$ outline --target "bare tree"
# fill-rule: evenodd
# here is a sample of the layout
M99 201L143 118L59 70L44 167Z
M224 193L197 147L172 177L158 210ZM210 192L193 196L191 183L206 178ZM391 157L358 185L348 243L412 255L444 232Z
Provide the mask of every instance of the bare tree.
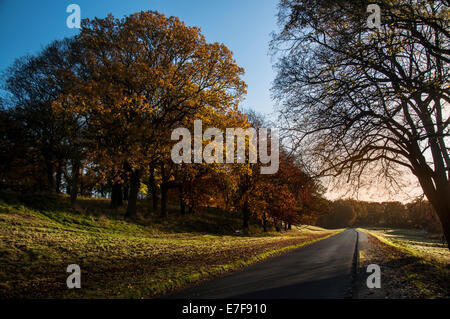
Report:
M281 104L280 117L294 147L301 149L304 158L320 175L337 176L346 175L349 181L356 181L369 169L378 168L386 178L395 179L394 173L406 168L416 176L424 192L439 216L446 238L450 238L450 180L449 133L450 114L449 69L450 54L449 45L449 2L408 0L380 1L382 26L378 29L368 28L366 9L369 1L282 0L279 7L279 22L281 29L274 37L271 44L274 53L279 59L276 65L278 73L273 90Z

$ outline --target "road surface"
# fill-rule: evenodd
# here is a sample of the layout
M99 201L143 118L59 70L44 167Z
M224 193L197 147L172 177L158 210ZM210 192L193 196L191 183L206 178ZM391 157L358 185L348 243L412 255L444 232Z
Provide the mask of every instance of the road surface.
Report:
M353 262L357 238L357 230L348 229L336 235L292 251L287 253L250 266L243 269L199 284L165 296L162 298L199 299L243 298L274 299L298 299L321 298L345 298L351 296L352 284Z

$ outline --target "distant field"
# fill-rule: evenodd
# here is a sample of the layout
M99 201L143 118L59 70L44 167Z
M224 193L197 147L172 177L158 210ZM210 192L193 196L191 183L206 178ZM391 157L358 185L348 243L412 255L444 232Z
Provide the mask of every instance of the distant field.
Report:
M382 237L394 244L412 251L419 256L429 260L438 262L446 265L450 265L450 251L445 244L441 241L439 237L434 234L427 233L426 231L413 229L396 229L382 228L376 227L378 228L365 228L374 234Z
M25 202L4 197L0 202L0 298L52 298L56 297L71 298L138 298L155 296L193 282L231 270L336 233L316 227L303 227L284 233L264 233L253 223L250 236L235 235L234 230L240 226L239 217L213 210L189 216L172 215L168 222L157 221L157 215L141 216L138 222L125 222L119 215L107 215L107 200L81 200L77 211L72 210L61 200L48 200L44 198L27 198ZM82 289L66 289L66 267L72 263L80 265Z

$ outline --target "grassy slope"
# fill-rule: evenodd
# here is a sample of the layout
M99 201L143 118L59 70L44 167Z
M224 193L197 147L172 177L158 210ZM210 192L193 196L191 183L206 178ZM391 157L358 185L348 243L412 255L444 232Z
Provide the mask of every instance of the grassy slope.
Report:
M374 228L368 228L369 231L374 234L382 237L394 245L410 251L417 255L430 261L446 265L450 264L450 251L447 246L440 241L436 236L429 234L425 231L413 229L396 229Z
M55 297L72 298L134 298L155 296L190 283L243 266L331 235L336 232L317 229L304 229L281 234L274 233L264 234L253 224L251 236L236 236L233 231L240 223L236 216L215 211L189 216L178 216L174 214L168 222L157 222L156 216L149 216L134 223L128 222L116 216L108 216L107 201L82 200L77 210L71 210L60 200L51 200L42 197L15 199L2 195L0 201L0 298L24 297L31 298L51 298ZM82 289L66 289L66 267L73 263L81 266Z
M404 276L418 291L420 298L448 298L449 291L447 290L450 280L450 265L448 257L450 253L439 241L429 237L426 233L414 230L390 229L368 228L370 229L361 229L372 236L379 241L378 245L378 249L383 250L384 258L391 259L390 268L398 271L396 277L400 277Z

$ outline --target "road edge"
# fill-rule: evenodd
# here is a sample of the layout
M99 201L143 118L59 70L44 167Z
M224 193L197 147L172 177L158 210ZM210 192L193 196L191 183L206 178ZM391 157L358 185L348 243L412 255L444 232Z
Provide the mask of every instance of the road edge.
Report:
M353 228L356 234L355 247L352 264L352 277L351 286L348 298L351 299L357 299L358 285L358 283L360 279L360 270L359 272L360 264L359 243L359 233L357 229Z

